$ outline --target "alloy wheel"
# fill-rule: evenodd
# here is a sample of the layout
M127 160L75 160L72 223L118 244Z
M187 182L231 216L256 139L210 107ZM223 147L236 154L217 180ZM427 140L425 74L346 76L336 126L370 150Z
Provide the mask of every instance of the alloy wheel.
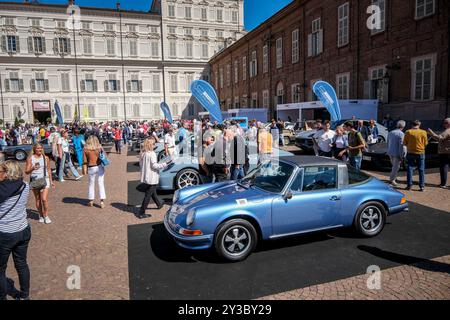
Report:
M223 238L222 243L223 248L231 255L237 256L245 253L251 247L252 241L249 231L245 227L241 226L233 226L227 230L224 234Z
M380 210L380 209L375 206L367 206L363 211L360 217L360 224L362 228L366 231L371 232L375 232L382 226L383 218L382 214Z

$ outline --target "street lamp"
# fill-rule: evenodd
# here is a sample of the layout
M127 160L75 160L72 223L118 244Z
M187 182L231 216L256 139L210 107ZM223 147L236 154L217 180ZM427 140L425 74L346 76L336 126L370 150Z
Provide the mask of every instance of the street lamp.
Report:
M125 82L124 69L123 50L122 30L122 16L120 8L120 2L117 2L117 9L119 13L119 17L120 35L120 45L121 51L122 71L122 83L123 95L124 115L124 120L127 121L126 110L125 91L125 87L126 83Z
M4 108L3 93L3 81L1 75L1 71L0 73L0 96L2 111L2 118L3 124L2 122L2 127L5 128L5 112Z
M73 39L74 45L73 43L74 51L75 71L76 82L77 102L77 108L76 106L77 114L77 119L74 120L76 121L80 121L80 101L79 90L78 73L77 54L76 45L76 41L75 22L75 17L74 19L75 14L75 10L71 10L72 19Z

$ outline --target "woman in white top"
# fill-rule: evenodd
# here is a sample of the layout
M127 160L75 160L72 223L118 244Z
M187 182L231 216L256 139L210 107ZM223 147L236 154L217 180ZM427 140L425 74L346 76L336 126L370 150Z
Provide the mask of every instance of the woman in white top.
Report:
M150 202L151 197L156 204L158 209L162 208L164 204L158 197L156 190L159 183L159 170L164 170L171 162L162 163L158 163L156 153L152 150L154 150L154 139L148 138L143 142L140 157L141 179L141 183L145 185L145 196L140 209L138 216L141 219L146 217L145 212Z
M30 180L33 181L39 179L45 178L46 184L45 188L39 189L32 189L35 199L36 203L36 207L39 213L39 223L51 224L51 221L48 215L48 198L49 190L50 186L55 187L52 177L50 162L48 157L44 153L44 149L42 145L38 143L33 145L32 151L32 155L27 159L25 171L26 174L30 174Z
M336 134L333 139L333 141L331 145L333 152L333 157L337 159L346 162L347 160L347 151L346 151L348 147L348 138L344 133L344 129L342 126L338 126L340 127L337 127L335 132Z

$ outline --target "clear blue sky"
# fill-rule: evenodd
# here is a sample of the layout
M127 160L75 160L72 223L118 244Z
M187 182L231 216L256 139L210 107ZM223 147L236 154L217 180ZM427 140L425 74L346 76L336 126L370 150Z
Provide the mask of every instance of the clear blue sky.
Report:
M285 6L293 0L244 0L245 8L245 27L247 30L251 30ZM129 10L134 10L149 11L152 1L152 0L121 0L121 8ZM75 3L81 6L115 8L117 0L75 0ZM40 0L39 3L58 4L67 4L68 0ZM0 2L10 1L17 2L23 2L23 0L0 0Z

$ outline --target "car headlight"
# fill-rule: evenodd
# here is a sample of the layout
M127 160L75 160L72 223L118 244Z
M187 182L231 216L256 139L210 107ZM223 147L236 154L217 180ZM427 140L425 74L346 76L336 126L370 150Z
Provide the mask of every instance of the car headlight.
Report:
M195 215L195 209L190 209L187 214L186 221L186 225L188 226L192 225L193 221L194 223Z

